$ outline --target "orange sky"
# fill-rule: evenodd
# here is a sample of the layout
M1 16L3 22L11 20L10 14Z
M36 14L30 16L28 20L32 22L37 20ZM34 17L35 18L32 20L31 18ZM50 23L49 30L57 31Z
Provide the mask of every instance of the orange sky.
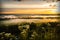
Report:
M1 13L4 14L56 14L57 13L56 10L57 6L53 6L56 5L56 2L52 3L54 2L50 3L44 2L45 3L40 2L42 3L38 2L13 2L7 3L9 2L3 2L2 7L3 9ZM50 7L50 5L51 5L51 6ZM7 9L4 9L5 8ZM13 10L13 8L14 8L14 9Z
M53 11L56 9L16 9L16 10L4 11L1 13L6 14L55 14L57 12Z

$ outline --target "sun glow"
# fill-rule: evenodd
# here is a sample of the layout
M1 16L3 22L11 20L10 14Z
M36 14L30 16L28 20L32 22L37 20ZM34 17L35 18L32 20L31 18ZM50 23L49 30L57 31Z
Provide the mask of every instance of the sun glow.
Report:
M55 14L56 13L56 9L15 9L17 10L13 10L6 12L2 12L2 13L7 14L10 13L8 14L13 14L11 13L16 14Z
M57 5L56 5L57 4L56 2L53 2L53 3L41 3L39 2L39 4L33 4L33 3L32 4L26 4L26 3L24 4L24 3L18 4L18 3L13 3L13 4L12 3L10 4L10 3L7 4L7 3L2 5L3 7L2 8L6 8L10 10L5 10L2 12L3 14L56 14L58 12L56 11L57 10ZM10 9L9 8L10 8Z

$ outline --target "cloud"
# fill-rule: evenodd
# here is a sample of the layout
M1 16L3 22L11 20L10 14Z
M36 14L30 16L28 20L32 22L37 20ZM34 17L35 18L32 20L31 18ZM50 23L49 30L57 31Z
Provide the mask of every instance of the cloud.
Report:
M2 4L2 8L51 8L50 4L51 5L54 6L52 5L57 5L57 3L56 2L52 3L48 3L44 2L46 3L42 2L44 3L36 2L37 3L33 2L28 3L30 2L12 2L6 3L7 2L3 3Z

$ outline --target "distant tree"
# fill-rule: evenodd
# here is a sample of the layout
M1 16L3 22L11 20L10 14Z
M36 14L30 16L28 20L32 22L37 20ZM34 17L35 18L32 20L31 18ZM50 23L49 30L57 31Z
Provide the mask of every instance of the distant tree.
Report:
M59 1L60 1L60 0L56 0Z
M22 0L18 0L16 1L20 1Z

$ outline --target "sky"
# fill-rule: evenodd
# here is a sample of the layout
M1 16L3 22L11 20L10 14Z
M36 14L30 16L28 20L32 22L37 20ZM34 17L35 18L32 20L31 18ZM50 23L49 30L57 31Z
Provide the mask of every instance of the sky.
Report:
M58 8L52 5L55 5L57 3L51 3L53 2L49 3L45 2L46 1L42 2L39 1L35 2L37 1L31 2L33 1L29 2L31 1L27 2L28 1L22 2L24 1L18 2L13 1L9 2L4 2L3 0L2 5L1 9L2 7L3 9L4 10L0 13L5 14L55 14L57 9Z

